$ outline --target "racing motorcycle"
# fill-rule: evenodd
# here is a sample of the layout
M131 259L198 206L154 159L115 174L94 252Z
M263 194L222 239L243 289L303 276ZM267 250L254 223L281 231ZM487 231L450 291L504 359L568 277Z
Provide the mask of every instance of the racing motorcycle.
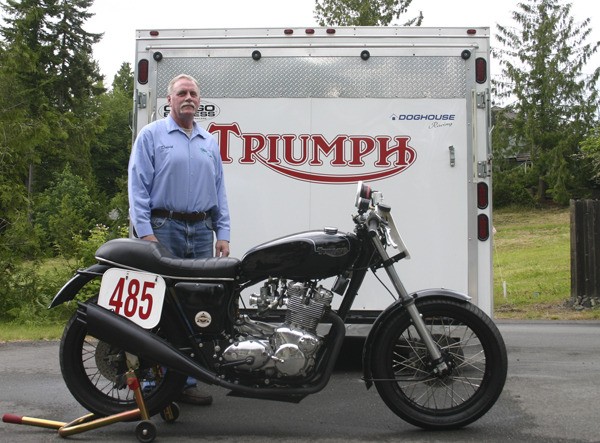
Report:
M393 265L410 256L382 194L361 182L357 189L354 233L345 233L333 228L301 232L264 243L249 250L243 258L178 259L159 243L136 239L114 239L101 246L96 253L97 264L81 270L55 295L50 308L74 299L86 284L101 278L99 294L80 304L66 326L60 344L60 368L68 389L81 405L98 416L109 416L135 407L136 399L125 383L125 374L133 369L140 383L149 416L159 413L172 405L190 375L203 382L230 390L232 395L294 403L322 390L330 379L345 336L345 322L367 272L386 271L397 297L375 320L366 339L362 356L365 388L374 386L387 406L402 419L420 428L441 430L462 427L476 421L494 405L503 388L507 372L507 356L504 341L492 320L463 294L445 289L431 289L408 293ZM246 298L252 309L246 307L242 292L252 287L256 290ZM342 297L337 310L331 307L336 294ZM333 283L329 289L322 285L326 279Z

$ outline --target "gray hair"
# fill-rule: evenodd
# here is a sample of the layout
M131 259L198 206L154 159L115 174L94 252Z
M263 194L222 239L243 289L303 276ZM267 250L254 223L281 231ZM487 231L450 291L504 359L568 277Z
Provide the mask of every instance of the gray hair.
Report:
M179 74L170 81L168 85L168 89L167 91L168 95L172 94L174 85L176 82L182 79L186 79L191 81L195 84L199 91L199 84L197 80L193 77L189 75L185 74Z

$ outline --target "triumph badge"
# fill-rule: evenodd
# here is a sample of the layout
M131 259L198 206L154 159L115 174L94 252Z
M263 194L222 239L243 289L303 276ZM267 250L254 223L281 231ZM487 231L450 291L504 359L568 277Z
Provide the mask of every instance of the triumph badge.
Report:
M211 316L208 312L204 311L201 311L196 314L195 318L195 322L199 327L203 328L207 327L211 324L212 320Z

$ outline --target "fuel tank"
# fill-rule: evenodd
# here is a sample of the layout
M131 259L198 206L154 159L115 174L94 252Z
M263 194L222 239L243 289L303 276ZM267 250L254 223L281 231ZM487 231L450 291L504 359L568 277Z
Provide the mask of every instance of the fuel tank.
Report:
M242 276L245 280L256 281L271 277L287 278L293 280L319 279L338 275L348 268L358 256L359 250L359 241L355 235L350 233L338 233L337 228L327 228L323 230L302 232L276 239L257 246L248 251L242 259Z

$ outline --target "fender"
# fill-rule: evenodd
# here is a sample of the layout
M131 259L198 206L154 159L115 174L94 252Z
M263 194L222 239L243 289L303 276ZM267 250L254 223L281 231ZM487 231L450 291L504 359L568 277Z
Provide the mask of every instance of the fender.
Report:
M397 300L383 311L377 318L373 324L364 345L362 361L364 377L365 382L368 390L372 385L372 376L370 364L373 345L382 327L387 323L388 319L397 315L399 311L403 310L404 306L402 300ZM456 291L440 288L435 289L427 289L414 292L409 295L416 301L425 298L433 297L444 298L451 298L468 303L472 299L467 295Z
M103 264L96 264L84 269L77 270L76 275L71 278L57 293L48 307L49 310L63 303L74 299L77 294L83 287L86 284L93 279L104 274L112 266Z

